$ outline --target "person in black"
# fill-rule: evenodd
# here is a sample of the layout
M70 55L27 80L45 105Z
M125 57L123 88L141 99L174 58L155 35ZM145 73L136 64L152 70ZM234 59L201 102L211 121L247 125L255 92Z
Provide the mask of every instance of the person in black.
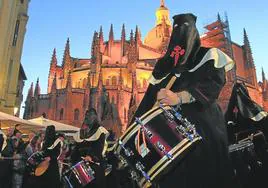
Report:
M238 138L239 134L245 132L245 134L248 134L256 132L258 130L262 131L265 135L266 139L268 139L268 120L267 122L268 113L264 111L262 107L252 100L244 83L235 83L232 92L226 113L225 114L226 122L228 126L229 140L230 144L236 143L240 139L244 138Z
M42 151L41 149L42 154L45 159L45 160L49 161L49 165L48 168L45 173L40 176L36 176L32 177L30 182L24 182L27 184L23 186L25 187L29 187L48 188L59 188L61 184L60 183L60 179L59 168L57 159L60 154L63 143L61 138L57 138L56 135L55 126L53 125L49 125L51 126L47 126L45 134L44 142L42 146Z
M232 173L228 153L228 146L226 128L223 114L219 106L216 102L220 92L225 83L225 72L229 70L233 67L233 62L228 56L218 49L214 48L205 48L200 46L200 38L196 26L196 16L190 14L182 14L174 16L173 29L168 47L164 56L158 60L149 80L149 86L134 116L139 117L152 108L156 102L164 103L173 106L180 106L182 115L191 122L196 125L196 129L202 138L201 142L197 144L195 148L183 158L183 160L157 182L157 186L163 188L171 188L175 187L186 188L220 188L224 187L226 183L231 181ZM176 76L176 80L170 89L164 89L173 76ZM157 126L166 126L164 125L154 125Z
M95 173L95 179L86 186L92 188L94 187L99 188L106 188L106 181L104 167L105 161L103 157L105 149L106 141L107 135L108 137L108 132L105 128L100 125L98 118L97 113L95 109L92 108L85 112L85 118L81 128L77 135L74 138L76 145L72 154L71 155L71 159L73 166L82 160L87 161ZM74 187L79 187L79 185L75 185Z
M267 141L268 137L268 113L264 111L262 107L252 100L247 89L245 84L239 82L234 84L227 110L225 114L229 139L229 143L233 146L236 144L241 143L241 144L245 141L251 141L254 145L254 150L251 151L249 148L244 148L244 151L234 151L230 153L232 159L233 167L237 170L236 177L237 181L245 188L250 187L263 187L263 185L268 185L267 177L268 169L268 145Z

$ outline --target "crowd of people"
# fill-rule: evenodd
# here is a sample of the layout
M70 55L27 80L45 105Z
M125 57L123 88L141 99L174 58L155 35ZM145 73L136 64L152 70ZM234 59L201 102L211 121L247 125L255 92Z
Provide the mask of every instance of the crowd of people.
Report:
M34 132L29 133L27 138L24 138L23 134L19 129L19 124L14 127L16 128L10 127L5 135L1 130L0 147L1 151L0 164L0 188L6 188L35 187L35 182L41 182L42 177L38 178L34 176L32 170L33 166L27 161L35 154L43 152L39 160L46 157L46 160L50 160L50 167L55 166L57 167L50 171L60 172L60 167L58 170L58 159L63 162L67 153L69 149L68 145L64 140L64 134L56 134L54 125L47 127L46 132L32 133ZM59 137L61 140L61 144L56 154L53 154L52 149L48 149Z

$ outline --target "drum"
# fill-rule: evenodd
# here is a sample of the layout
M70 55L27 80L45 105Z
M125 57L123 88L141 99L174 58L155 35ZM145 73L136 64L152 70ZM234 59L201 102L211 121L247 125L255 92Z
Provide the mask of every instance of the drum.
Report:
M36 152L34 153L28 158L27 163L27 167L30 171L30 172L36 176L40 176L45 173L49 166L49 161L45 160L45 157L43 152Z
M121 160L128 165L131 170L131 177L137 182L140 187L148 187L155 181L161 178L162 175L167 172L189 152L193 147L197 143L201 140L201 136L196 132L195 125L191 123L172 107L160 105L161 106L153 108L139 118L136 118L135 122L133 123L119 139L116 144L114 152L120 161Z
M73 166L65 172L64 172L62 177L64 182L66 188L67 187L71 188L74 187L82 187L86 185L95 179L94 173L95 175L95 173L91 167L90 168L89 162L82 160Z

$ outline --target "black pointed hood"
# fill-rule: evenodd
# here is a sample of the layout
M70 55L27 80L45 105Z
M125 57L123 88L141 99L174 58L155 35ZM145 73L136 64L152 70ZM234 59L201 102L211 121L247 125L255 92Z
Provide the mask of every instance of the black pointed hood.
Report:
M90 108L90 109L86 111L84 120L82 126L80 130L80 138L83 139L89 138L91 136L97 131L100 126L100 124L98 118L97 112L94 108Z
M188 13L189 14L180 14L173 17L174 22L173 23L173 30L171 35L170 40L166 54L161 58L157 62L153 73L152 73L155 79L160 79L164 77L169 73L179 74L185 71L189 70L195 66L199 62L195 62L195 58L199 50L200 46L200 39L198 31L196 27L196 16L192 14Z
M232 94L231 95L230 102L228 106L228 111L232 111L234 109L233 108L237 107L238 110L241 115L245 118L249 118L255 121L258 121L267 116L267 114L262 108L262 107L252 100L251 99L249 95L248 91L245 85L241 83L236 83L233 88Z

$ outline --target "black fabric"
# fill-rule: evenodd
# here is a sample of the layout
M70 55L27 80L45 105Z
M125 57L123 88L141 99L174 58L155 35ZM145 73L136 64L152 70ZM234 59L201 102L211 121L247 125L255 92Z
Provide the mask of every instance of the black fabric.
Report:
M54 148L50 149L49 148L53 145L56 140L55 127L53 126L48 126L47 131L46 129L45 141L42 150L44 157L50 157L49 166L47 170L43 175L39 176L33 176L29 174L29 173L24 175L24 183L23 187L26 188L34 187L43 188L59 188L61 184L60 179L60 175L59 171L58 160L57 159L60 153L61 149L61 143L59 142ZM49 145L47 144L50 143Z
M230 122L234 122L228 124L228 129L229 143L232 144L242 139L259 130L263 132L267 140L268 138L268 123L267 125L268 120L267 117L265 117L259 121L255 121L250 118L257 116L256 115L262 111L264 111L262 107L252 100L249 95L248 91L246 87L243 83L236 83L233 87L232 93L230 99L227 110L225 114L226 123Z
M44 150L53 144L56 139L56 134L55 127L54 125L51 125L47 126L45 134L44 143L43 142L42 150Z
M86 187L95 188L105 188L106 186L106 179L104 173L104 160L102 154L102 153L104 146L105 140L105 136L103 133L98 140L94 141L88 141L84 140L83 142L79 143L77 143L71 156L72 165L74 165L83 159L81 158L84 157L88 155L92 158L94 162L100 163L100 165L95 165L97 164L91 163L90 165L95 172L95 179L86 186Z
M90 109L86 111L84 120L82 126L80 130L80 137L81 139L85 139L90 137L97 131L100 126L100 125L97 114L96 110L94 108L90 108Z
M2 148L4 141L4 139L3 134L0 134L0 154L2 152ZM0 129L0 131L1 131L1 130Z
M197 145L195 149L186 156L181 163L177 165L174 169L162 178L158 183L161 188L174 188L179 186L181 188L221 188L231 181L232 173L231 166L228 154L228 148L227 133L223 114L220 108L216 102L220 92L225 83L225 72L224 68L214 68L214 60L210 60L193 72L183 72L181 75L175 82L171 89L173 92L188 91L196 100L195 102L181 105L181 113L190 121L195 124L198 132L203 138L200 144ZM151 109L155 102L157 93L160 89L165 87L173 75L172 74L160 83L155 85L150 84L141 103L134 116L139 117L146 112ZM205 48L201 48L196 57L199 63L209 49Z
M245 85L241 83L236 83L233 87L233 88L226 116L227 120L231 120L234 118L233 115L233 111L236 106L239 112L243 117L244 118L252 118L256 116L259 112L264 111L260 105L259 105L250 98L248 91Z
M174 21L173 24L173 28L168 47L166 52L164 56L158 60L152 73L155 78L158 79L162 78L171 72L176 73L180 73L188 70L194 67L198 63L195 59L200 47L200 40L198 31L195 24L197 18L192 14L180 14L173 17Z

